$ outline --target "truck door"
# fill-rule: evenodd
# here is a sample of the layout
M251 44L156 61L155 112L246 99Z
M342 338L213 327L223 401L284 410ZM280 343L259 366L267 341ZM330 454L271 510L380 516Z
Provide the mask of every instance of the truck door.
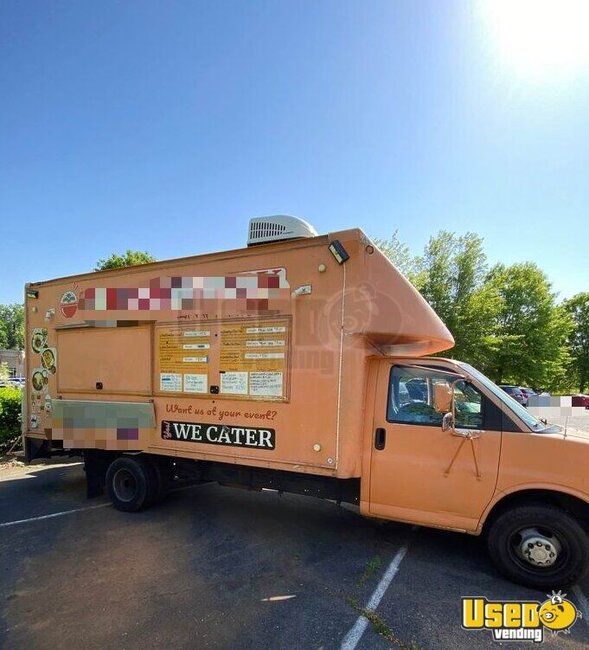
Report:
M442 414L435 411L433 404L433 388L436 382L456 380L441 366L392 365L390 361L382 360L378 362L371 448L369 510L372 515L429 525L474 531L485 507L493 495L497 479L501 442L500 419L492 416L494 407L476 387L464 380L455 384L456 432L469 435L463 438L450 430L442 430Z

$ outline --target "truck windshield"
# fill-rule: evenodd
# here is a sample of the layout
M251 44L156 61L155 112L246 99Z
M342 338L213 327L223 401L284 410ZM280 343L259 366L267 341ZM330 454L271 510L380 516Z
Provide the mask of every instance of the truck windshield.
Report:
M534 432L544 431L553 428L546 425L531 414L521 405L514 399L509 396L500 388L479 371L467 363L459 362L459 366L463 368L466 372L486 387L512 411L516 413Z

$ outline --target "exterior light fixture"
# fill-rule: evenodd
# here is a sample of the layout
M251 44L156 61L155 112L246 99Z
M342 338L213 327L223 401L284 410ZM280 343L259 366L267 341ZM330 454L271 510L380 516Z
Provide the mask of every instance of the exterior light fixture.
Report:
M329 244L329 249L336 260L340 265L344 263L349 259L349 255L339 240L335 240Z

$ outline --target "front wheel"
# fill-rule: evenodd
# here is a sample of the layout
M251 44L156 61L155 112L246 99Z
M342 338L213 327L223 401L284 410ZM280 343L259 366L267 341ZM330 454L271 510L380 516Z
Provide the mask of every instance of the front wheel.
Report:
M492 522L488 536L488 547L491 558L501 573L513 581L536 589L547 590L567 587L577 582L584 576L589 567L589 540L585 531L574 518L561 509L546 505L529 505L515 507L502 513Z

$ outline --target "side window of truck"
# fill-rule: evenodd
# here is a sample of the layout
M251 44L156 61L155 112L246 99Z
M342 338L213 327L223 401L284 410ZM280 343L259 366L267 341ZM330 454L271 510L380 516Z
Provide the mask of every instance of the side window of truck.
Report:
M457 428L464 428L483 429L484 413L482 394L471 384L465 381L461 381L455 385L455 415Z
M441 426L443 414L436 411L433 406L433 386L436 381L444 381L444 376L433 371L421 370L409 367L395 366L391 369L390 380L387 419L390 422Z
M387 421L395 423L402 423L435 426L441 426L443 414L435 410L433 400L435 384L439 382L451 382L452 378L445 374L436 370L420 369L409 367L395 366L391 369L387 413ZM455 386L456 428L472 428L479 429L483 428L483 402L481 393L468 382L459 382Z

